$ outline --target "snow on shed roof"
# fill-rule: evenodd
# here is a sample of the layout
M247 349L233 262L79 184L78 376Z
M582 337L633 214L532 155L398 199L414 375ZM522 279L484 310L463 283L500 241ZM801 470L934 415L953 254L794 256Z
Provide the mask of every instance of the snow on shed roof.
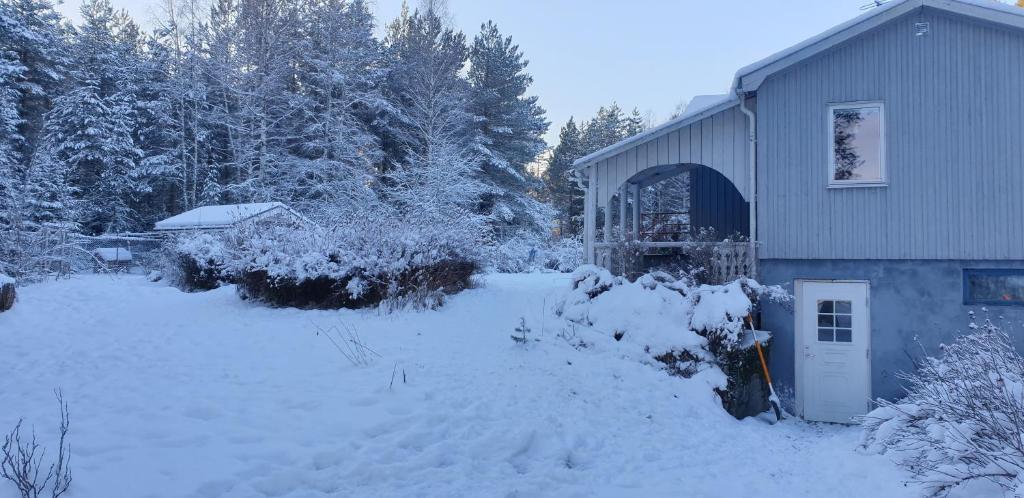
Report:
M277 209L282 209L294 214L296 213L281 202L269 202L265 203L257 203L226 205L218 205L199 207L155 223L155 230L170 230L224 228L231 226L239 222L268 212Z
M590 164L613 155L631 146L665 134L738 104L738 95L756 91L767 76L852 38L890 20L923 7L929 7L986 21L1008 25L1024 29L1024 9L992 0L892 0L791 47L739 69L735 75L730 93L720 96L723 100L716 104L712 103L711 96L699 96L701 108L695 108L693 100L684 114L661 125L624 140L574 161L574 169L581 169Z

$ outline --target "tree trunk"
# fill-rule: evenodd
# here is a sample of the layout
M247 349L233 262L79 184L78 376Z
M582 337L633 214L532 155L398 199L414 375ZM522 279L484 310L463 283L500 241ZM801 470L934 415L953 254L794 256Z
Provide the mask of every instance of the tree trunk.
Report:
M0 285L0 313L11 309L14 304L16 295L15 291L15 287L13 283L7 283Z

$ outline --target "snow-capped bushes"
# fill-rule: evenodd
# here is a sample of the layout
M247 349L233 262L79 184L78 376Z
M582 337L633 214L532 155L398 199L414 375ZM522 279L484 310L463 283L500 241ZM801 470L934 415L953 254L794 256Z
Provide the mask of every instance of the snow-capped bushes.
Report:
M195 232L179 234L165 244L161 274L173 285L187 292L211 290L231 280L231 276L226 269L226 259L228 255L228 233Z
M237 277L240 296L259 300L271 305L307 308L360 308L385 302L393 306L435 307L441 304L444 295L462 291L471 284L471 277L478 269L478 259L473 248L461 238L456 226L450 231L430 230L418 225L399 221L367 220L348 223L328 229L310 228L301 230L279 227L240 230L229 267Z
M646 356L663 364L670 373L688 378L711 369L719 373L711 387L717 391L728 411L737 416L744 416L767 409L767 393L759 382L760 368L750 341L744 342L745 319L754 309L760 300L784 301L790 298L780 287L761 285L752 279L741 279L722 285L698 285L689 277L678 279L667 273L659 272L643 275L633 282L593 265L585 265L573 274L570 289L556 305L555 313L577 325L587 327L625 343L640 347Z
M957 338L951 345L942 346L942 358L927 357L920 363L917 372L902 375L908 386L906 398L896 402L879 400L880 407L864 417L862 446L869 452L889 454L903 467L911 471L932 496L945 496L956 488L969 495L979 490L973 486L996 486L1019 495L1024 492L1024 358L1015 350L1007 333L987 319L981 326L972 325L971 333Z
M723 349L731 349L739 343L747 315L751 313L759 299L785 300L789 297L780 287L764 286L751 279L741 279L722 285L697 285L690 279L677 279L664 271L643 275L634 282L613 275L605 269L592 265L581 266L573 275L571 289L556 306L556 313L575 323L606 331L621 331L641 342L656 354L679 348L695 348L705 350L710 346Z
M562 272L571 272L580 266L583 262L582 238L563 238L559 239L539 237L533 234L524 232L519 236L511 238L503 243L492 246L486 256L489 267L497 272L506 273L520 273L547 270Z
M544 254L544 267L547 269L562 272L571 272L577 269L584 263L582 237L565 237L552 242L548 245Z

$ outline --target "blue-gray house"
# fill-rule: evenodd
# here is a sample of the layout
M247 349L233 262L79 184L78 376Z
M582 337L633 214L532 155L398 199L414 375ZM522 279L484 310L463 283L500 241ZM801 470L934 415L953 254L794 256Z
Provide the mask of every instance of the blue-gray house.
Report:
M796 412L808 419L843 422L868 410L872 398L900 396L899 371L909 371L922 352L915 339L932 352L968 326L968 311L986 308L993 319L1006 321L1024 341L1024 9L987 0L895 0L805 42L738 71L728 95L703 99L677 119L578 160L576 174L586 188L586 255L589 262L608 264L612 249L620 240L636 239L652 248L678 247L686 241L645 239L641 198L649 185L677 175L690 175L690 222L748 233L751 243L735 243L721 251L723 274L754 274L761 282L786 285L797 297L793 308L769 307L762 316L762 326L775 334L771 363L778 383L794 390Z

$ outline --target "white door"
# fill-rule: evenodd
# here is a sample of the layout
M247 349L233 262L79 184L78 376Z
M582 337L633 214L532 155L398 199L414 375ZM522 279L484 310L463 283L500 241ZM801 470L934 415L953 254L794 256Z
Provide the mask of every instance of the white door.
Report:
M798 378L803 381L797 386L798 404L802 406L804 418L808 420L851 424L853 417L867 413L871 400L869 287L866 282L831 282L805 281L798 284L798 298L796 356Z

